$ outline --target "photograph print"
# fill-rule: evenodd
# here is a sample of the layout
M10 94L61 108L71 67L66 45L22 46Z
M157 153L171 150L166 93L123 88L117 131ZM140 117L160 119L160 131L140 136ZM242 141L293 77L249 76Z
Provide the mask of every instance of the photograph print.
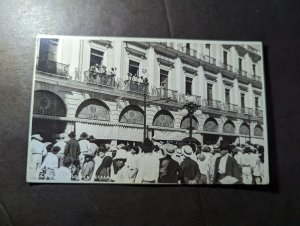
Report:
M256 42L134 38L96 37L76 37L39 35L36 40L36 47L29 134L28 139L27 182L36 183L153 184L193 185L202 184L206 185L225 184L264 185L269 183L266 108L262 43Z

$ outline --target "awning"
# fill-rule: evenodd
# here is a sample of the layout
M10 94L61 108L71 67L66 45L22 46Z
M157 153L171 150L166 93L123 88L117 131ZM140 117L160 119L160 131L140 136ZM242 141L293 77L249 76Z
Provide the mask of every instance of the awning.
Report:
M153 139L158 140L165 140L176 141L180 141L189 136L190 135L184 132L176 131L170 131L158 130L154 130L154 134ZM201 142L201 134L197 133L196 133L191 136L197 139L197 140Z

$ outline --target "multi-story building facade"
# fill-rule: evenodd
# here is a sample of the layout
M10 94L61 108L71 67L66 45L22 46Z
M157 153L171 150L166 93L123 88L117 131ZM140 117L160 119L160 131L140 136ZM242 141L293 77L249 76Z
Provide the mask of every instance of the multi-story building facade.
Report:
M144 94L147 93L146 113L147 136L157 140L180 140L189 135L185 132L189 126L189 117L181 114L183 106L191 96L200 107L202 114L193 116L193 136L202 143L216 143L220 138L237 143L243 143L249 140L253 143L264 144L264 133L263 108L264 104L263 85L263 70L261 46L243 44L217 43L170 40L166 42L150 42L143 40L101 39L95 40L67 38L69 39L38 39L38 46L36 66L32 128L33 132L43 132L47 139L52 139L53 135L57 133L75 131L78 136L82 131L93 135L98 139L106 141L115 140L142 141L144 124ZM149 85L145 86L143 82L144 77L148 79Z

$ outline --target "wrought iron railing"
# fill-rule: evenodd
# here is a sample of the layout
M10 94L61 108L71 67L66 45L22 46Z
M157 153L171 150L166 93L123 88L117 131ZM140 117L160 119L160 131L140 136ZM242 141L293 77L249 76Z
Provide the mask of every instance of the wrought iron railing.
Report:
M56 62L48 60L42 60L38 58L37 70L43 72L60 76L65 77L69 77L69 65Z
M263 111L259 109L256 109L253 111L254 115L254 116L261 117L263 117Z
M193 57L197 58L197 50L195 50L185 46L183 46L182 48L181 46L181 51L186 54Z
M221 64L222 69L232 72L233 72L233 66L228 64L222 63Z
M237 74L241 75L242 76L247 77L247 71L239 69L237 69Z
M225 108L223 109L227 111L238 112L238 105L233 104L229 103L224 103L223 106Z
M252 75L251 77L252 79L260 82L261 81L261 77L256 75Z
M218 109L222 109L222 102L220 101L215 100L211 99L203 99L202 104L203 107Z
M206 62L210 64L216 65L216 59L210 56L206 55L205 55L201 57L203 58L202 59Z
M115 75L108 74L104 73L100 73L92 71L86 71L84 72L85 78L85 82L99 85L103 86L114 87L116 86L115 77Z
M175 101L178 101L178 91L165 88L161 87L161 88L152 87L152 90L151 95L156 97L168 99Z
M126 87L124 87L126 91L134 92L142 94L147 93L147 94L149 93L148 88L144 83L139 82L131 80L125 80L124 82L125 86Z
M200 96L194 95L182 94L178 94L178 102L183 103L185 103L189 102L191 96L192 98L193 96L194 102L194 103L200 106L202 105L202 100Z
M240 109L239 113L250 115L253 115L253 109L246 107L240 107Z

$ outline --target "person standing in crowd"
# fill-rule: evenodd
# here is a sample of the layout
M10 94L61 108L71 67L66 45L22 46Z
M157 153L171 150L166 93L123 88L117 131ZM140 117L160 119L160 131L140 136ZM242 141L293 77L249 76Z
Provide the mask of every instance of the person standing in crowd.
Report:
M93 180L97 181L100 181L104 179L105 178L109 178L111 174L111 167L113 159L112 160L111 152L108 152L108 151L105 145L101 144L100 146L99 144L99 150L98 148L99 155L102 160L101 164L98 168L96 172L95 179Z
M93 135L90 135L88 139L88 140L90 143L90 152L95 156L98 149L98 146L95 142L96 140Z
M31 163L29 168L30 172L30 177L31 175L32 179L37 179L39 176L40 169L42 162L42 158L43 154L47 153L47 150L45 144L41 141L43 141L43 137L39 134L35 134L31 136L31 141L29 147L31 155L30 157L30 161Z
M215 145L213 149L213 157L212 155L209 171L209 184L213 184L214 177L214 173L215 169L216 159L221 156L220 153L220 149L219 145Z
M179 166L183 160L182 153L182 151L180 147L177 147L175 151L175 153L172 157L177 163L178 161Z
M138 170L140 162L140 159L138 153L139 153L139 149L138 146L132 146L129 154L127 154L126 168L127 167L128 167L130 174L130 182L133 183L134 183Z
M175 153L177 146L171 144L167 144L165 150L166 156L160 159L159 179L158 180L159 183L178 183L178 181L182 181L183 177L183 173L181 168L178 163L174 159L173 161L172 157Z
M238 167L238 165L235 159L228 154L228 148L230 148L226 145L221 147L221 156L216 159L213 184L220 184L223 182L219 181L226 177L228 178L229 177L234 178L235 183L241 182L240 181L240 175Z
M79 159L81 168L84 162L86 152L87 153L91 150L91 146L89 141L87 140L88 136L88 134L84 132L80 135L79 145L80 147L80 152Z
M82 167L81 172L82 178L80 178L84 181L90 181L90 180L92 177L94 171L95 165L95 163L93 159L94 158L94 154L91 150L90 152L83 154L85 155L85 159L83 164Z
M185 158L184 159L180 165L181 169L182 167L184 177L183 182L183 183L188 184L197 184L200 178L200 171L197 162L191 159L193 152L192 148L188 145L185 145L182 147L182 151Z
M208 184L209 172L209 164L207 160L206 162L206 156L200 151L202 150L197 150L196 153L198 166L200 171L200 175L199 184Z
M65 148L66 144L65 139L65 134L61 133L63 134L57 134L56 137L56 144L55 142L54 147L56 146L60 147L60 151L57 154L57 155L59 162L59 168L62 165L63 161Z
M125 163L127 159L127 154L126 150L122 149L118 149L116 155L114 158L115 162L116 160L117 172L115 178L115 182L118 183L129 183L130 181L130 173L129 168L125 166Z
M69 157L67 157L63 159L63 163L62 166L59 167L56 172L55 175L54 179L58 181L66 182L71 181L71 175L72 177L71 171L69 167L70 167L72 163L72 159Z
M75 161L79 160L80 148L78 141L75 138L76 136L74 132L72 132L68 135L70 139L71 140L67 141L65 148L65 154L64 152L65 157L69 157L72 161L72 164L74 164L74 160Z
M53 180L55 176L55 173L58 168L58 159L57 154L60 150L60 147L56 146L54 147L53 147L51 151L47 153L47 155L44 161L41 166L41 174L44 176L40 177L47 180Z
M249 146L246 146L244 150L244 152L243 156L241 160L242 174L242 178L243 184L252 184L253 180L252 176L251 161L251 150Z
M155 156L153 154L154 145L152 143L148 138L146 138L143 144L142 149L144 153L140 160L140 163L138 171L136 178L135 183L157 183L159 175L159 159Z

